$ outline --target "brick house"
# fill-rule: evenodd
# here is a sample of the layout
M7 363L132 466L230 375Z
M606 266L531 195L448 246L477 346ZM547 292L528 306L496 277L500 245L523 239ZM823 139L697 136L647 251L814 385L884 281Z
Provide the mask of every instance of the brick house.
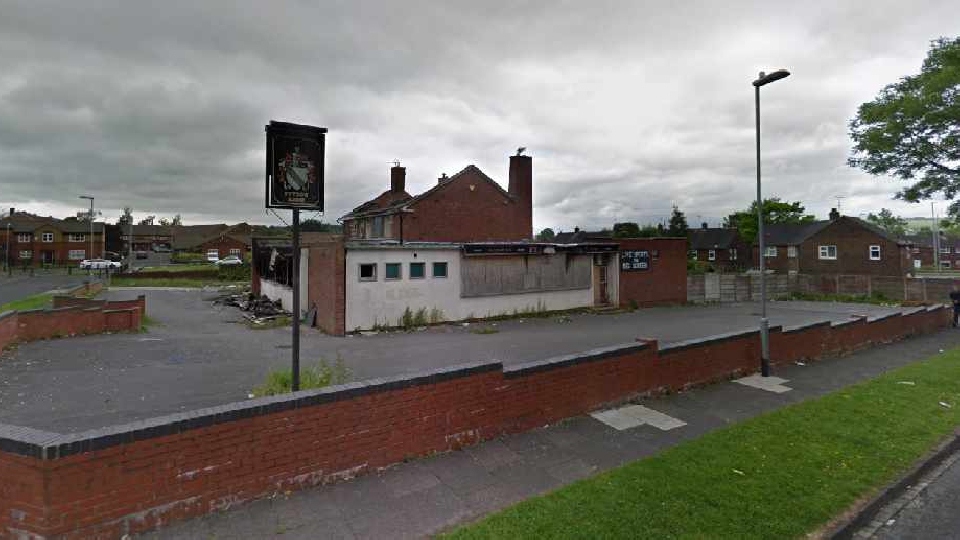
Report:
M507 191L472 164L450 177L443 175L433 187L420 195L412 196L405 190L405 168L398 165L391 168L391 188L377 197L358 206L351 212L341 218L346 241L375 239L379 240L461 242L482 241L520 241L532 239L532 160L530 156L514 155L509 160L509 183Z
M897 276L907 275L913 268L909 242L899 239L880 229L858 218L838 215L835 210L830 213L832 219L801 224L772 224L765 227L766 268L779 273L842 274ZM759 251L755 244L753 250L753 263L757 267Z
M910 243L910 254L914 269L927 268L932 268L937 264L943 269L960 269L960 238L946 235L941 232L938 237L936 258L934 254L934 244L932 234L917 234L905 236L903 240Z
M705 226L698 229L689 229L688 234L689 248L688 255L691 260L706 262L716 270L723 271L739 271L744 265L743 258L750 253L749 245L741 239L738 230L733 228L709 228Z
M101 221L93 223L93 254L89 253L91 248L90 223L72 218L63 220L52 217L39 216L11 209L10 214L0 220L0 251L10 265L26 265L49 264L64 265L77 263L84 259L102 257L104 250L104 225Z
M252 250L252 228L247 222L231 226L224 224L181 226L172 227L172 242L174 251L200 253L207 255L215 254L221 259L231 254L236 254L245 258Z
M161 247L172 248L172 227L161 225L143 225L133 224L132 226L128 225L121 227L121 238L125 250L130 250L130 246L131 228L133 242L132 251L149 251L157 247Z

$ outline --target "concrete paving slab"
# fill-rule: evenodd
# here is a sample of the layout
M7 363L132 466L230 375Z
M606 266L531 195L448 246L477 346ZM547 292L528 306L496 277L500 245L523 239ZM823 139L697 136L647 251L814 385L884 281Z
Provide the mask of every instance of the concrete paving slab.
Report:
M624 414L633 417L644 423L665 431L685 426L686 422L655 410L639 405L632 405L619 409Z
M589 415L607 425L619 431L635 428L644 424L644 421L634 416L625 413L620 409L611 409L592 413Z
M750 376L735 380L734 382L747 386L775 393L783 393L791 391L792 389L784 385L789 380L772 376L764 377L758 374L755 374Z

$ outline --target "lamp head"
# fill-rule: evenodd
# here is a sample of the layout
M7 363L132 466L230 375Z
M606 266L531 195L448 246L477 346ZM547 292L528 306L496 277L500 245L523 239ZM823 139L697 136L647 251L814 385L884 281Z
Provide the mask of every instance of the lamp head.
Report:
M790 75L789 71L785 69L779 69L771 73L767 74L760 72L758 78L752 82L752 86L759 87L784 78Z

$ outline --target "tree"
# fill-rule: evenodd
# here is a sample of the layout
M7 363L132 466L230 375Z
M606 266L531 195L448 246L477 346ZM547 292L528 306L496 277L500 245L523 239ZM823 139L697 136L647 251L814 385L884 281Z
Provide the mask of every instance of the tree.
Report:
M170 223L171 226L181 226L182 224L182 219L180 214L176 214L172 219Z
M896 236L900 237L906 234L908 222L903 218L893 215L892 211L883 207L878 214L869 213L867 217L867 221Z
M873 101L861 105L849 126L854 145L848 164L875 175L888 174L914 183L896 194L897 198L914 202L930 198L939 192L951 200L960 192L960 39L941 38L933 41L919 74L903 77L900 81L886 86ZM949 215L960 218L960 201L954 201L949 208Z
M633 222L622 222L613 224L613 238L635 238L640 236L641 230L637 223Z
M536 236L536 240L544 242L550 242L554 240L556 235L554 231L550 228L543 228Z
M813 215L804 214L805 208L798 202L783 202L777 197L763 200L763 218L765 224L795 224L806 223L816 220ZM757 204L754 200L748 209L740 211L730 215L724 219L723 226L729 228L737 228L740 236L744 241L751 243L756 239L757 231Z
M138 221L138 225L154 225L155 217L156 216L150 215L152 216L148 216L139 222Z
M324 232L337 233L341 232L340 226L333 224L321 222L323 220L313 219L302 220L300 227L301 232Z
M639 233L639 237L646 238L653 238L663 236L663 229L662 225L657 226L649 224L641 228Z
M126 206L122 208L122 213L117 222L117 224L124 227L130 224L133 220L132 211L132 207Z
M672 209L672 213L670 218L667 232L669 236L678 237L687 237L688 225L685 216L675 204Z
M169 219L165 218L160 218L157 223L161 226L168 227L171 225L171 221Z

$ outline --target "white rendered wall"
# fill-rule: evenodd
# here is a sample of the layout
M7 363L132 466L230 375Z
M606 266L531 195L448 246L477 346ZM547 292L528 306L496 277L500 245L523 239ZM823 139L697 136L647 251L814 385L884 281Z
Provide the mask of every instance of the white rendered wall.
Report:
M284 286L263 278L260 278L260 289L261 295L265 295L272 300L281 300L282 308L288 310L292 309L293 292L291 287Z
M475 317L485 317L529 310L542 309L550 311L593 306L593 292L590 288L569 290L461 298L460 264L461 254L460 249L355 249L347 249L345 276L345 328L347 332L372 328L376 324L396 326L407 307L413 312L424 308L429 316L431 310L441 310L443 320L449 321ZM359 282L359 267L361 263L377 263L377 282ZM402 263L402 278L398 280L385 280L385 263ZM425 262L425 278L410 280L409 273L409 262ZM432 262L447 262L448 278L432 278ZM615 262L609 278L613 283L618 273Z

